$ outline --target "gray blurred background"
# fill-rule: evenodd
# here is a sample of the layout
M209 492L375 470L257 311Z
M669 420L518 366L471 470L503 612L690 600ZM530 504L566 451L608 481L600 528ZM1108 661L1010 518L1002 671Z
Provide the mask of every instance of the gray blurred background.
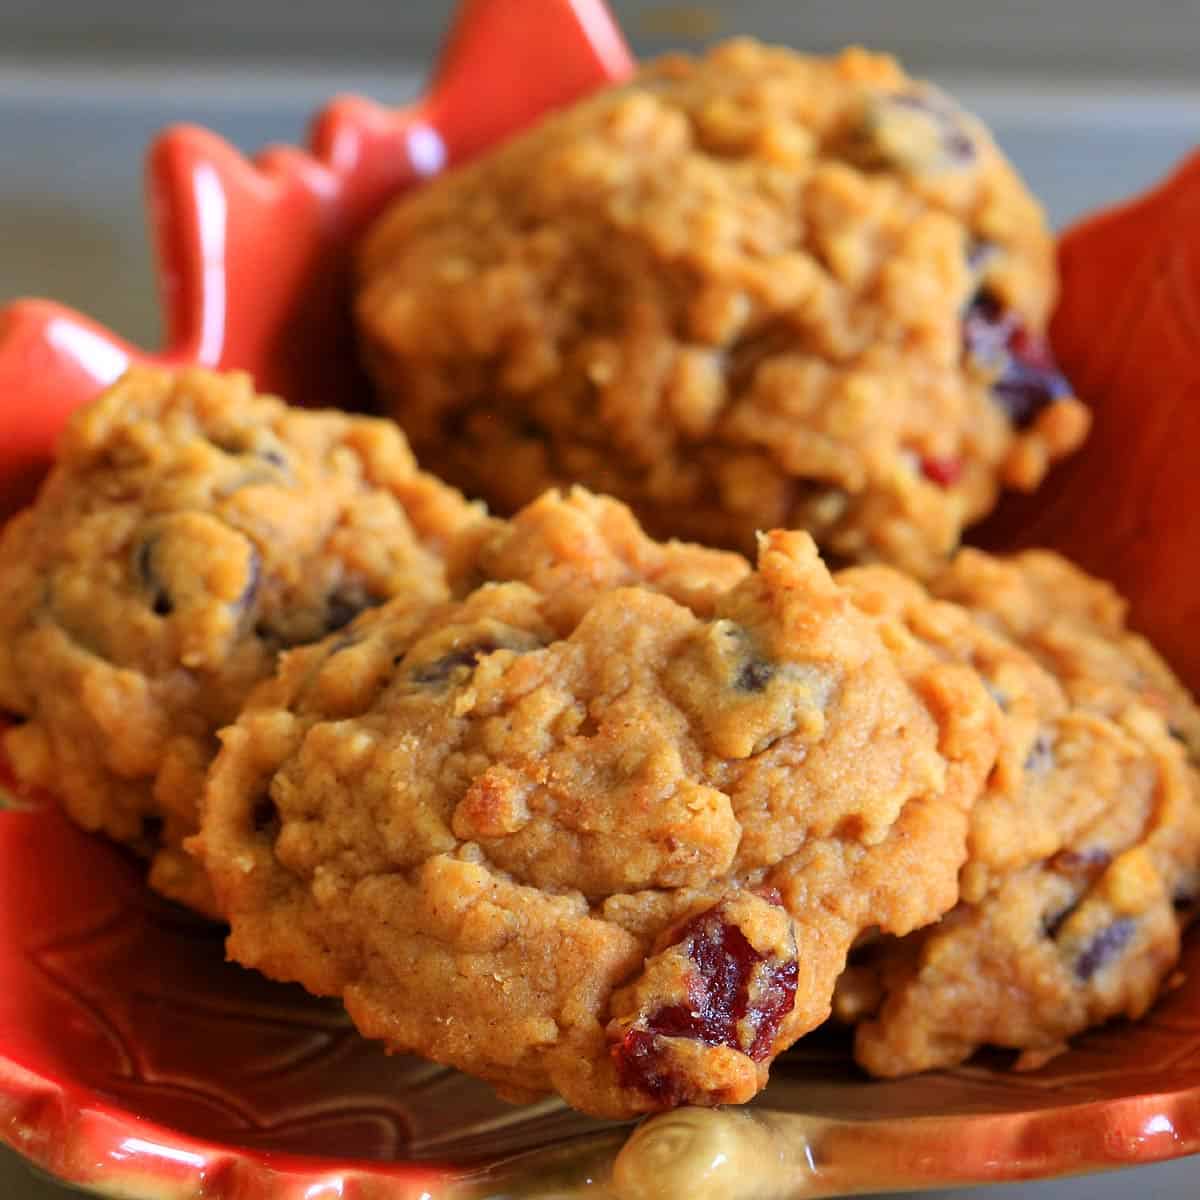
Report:
M1200 40L1200 8L1189 0L938 0L734 0L730 2L656 3L651 0L610 0L610 6L640 54L747 31L814 50L829 50L854 39L888 47L922 69L986 66L989 70L1031 72L1046 76L1082 73L1110 76L1148 71L1194 81ZM115 61L146 58L257 64L265 59L389 67L404 60L423 63L434 49L453 5L449 0L210 0L199 3L162 3L157 0L3 0L4 56L38 55ZM508 0L516 8L531 0Z
M417 93L454 4L447 0L222 0L188 3L136 0L0 0L0 303L21 294L49 295L73 304L147 346L157 343L159 326L141 203L141 153L152 132L171 121L195 121L214 128L245 149L301 137L308 117L333 91L354 90L397 103ZM638 54L696 46L742 31L818 52L857 42L897 52L914 72L937 79L989 122L1058 225L1150 184L1196 143L1200 129L1200 0L806 0L746 0L724 3L674 4L614 0L612 5ZM1098 1179L947 1194L981 1200L1194 1200L1200 1193L1200 1165L1191 1160ZM66 1193L27 1176L14 1159L0 1150L0 1200L59 1200Z

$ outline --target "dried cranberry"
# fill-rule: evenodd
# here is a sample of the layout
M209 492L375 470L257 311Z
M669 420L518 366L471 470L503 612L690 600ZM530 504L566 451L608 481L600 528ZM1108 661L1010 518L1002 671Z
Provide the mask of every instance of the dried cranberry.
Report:
M619 1082L622 1087L638 1089L664 1108L679 1106L686 1097L683 1082L673 1071L656 1035L645 1029L630 1029L613 1050Z
M972 298L963 317L963 341L965 353L986 367L998 371L991 388L993 397L1007 412L1015 427L1024 428L1031 424L1039 412L1050 404L1071 395L1070 385L1058 370L1046 340L1027 329L1016 313L1003 307L993 293L983 288Z
M963 469L962 460L954 457L923 457L920 464L922 473L927 479L941 487L951 487L960 479Z
M769 1055L782 1020L794 1008L798 969L795 957L782 958L757 952L738 926L725 919L720 905L696 915L681 928L677 944L684 947L695 969L688 976L686 1002L662 1006L629 1030L612 1050L621 1086L637 1088L664 1105L678 1103L685 1093L684 1083L674 1076L662 1039L689 1038L710 1046L728 1046L760 1062Z

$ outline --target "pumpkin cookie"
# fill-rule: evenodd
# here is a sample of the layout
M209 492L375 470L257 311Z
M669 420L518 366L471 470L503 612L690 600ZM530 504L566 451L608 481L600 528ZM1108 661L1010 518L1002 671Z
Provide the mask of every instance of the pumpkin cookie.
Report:
M914 573L932 573L968 524L989 511L1002 487L1029 489L1084 436L1088 415L1055 369L1043 335L1054 290L1053 244L1037 207L984 128L935 88L907 77L894 60L855 49L826 60L737 40L698 60L670 57L398 200L371 230L361 250L357 312L369 368L424 464L509 513L553 484L576 481L627 500L651 532L751 551L757 529L808 528L826 552L845 559L890 561Z
M843 1019L858 1020L855 1055L874 1074L893 1075L959 1063L984 1044L1021 1049L1031 1065L1056 1051L1073 1034L1115 1016L1139 1017L1149 1007L1178 958L1180 936L1200 889L1200 789L1187 749L1200 713L1149 645L1124 627L1123 606L1112 590L1051 553L1033 552L1005 560L966 550L931 587L944 601L932 601L914 585L879 567L843 572L840 580L877 619L899 621L911 635L956 661L968 661L980 672L1004 714L1001 747L986 789L973 810L959 905L936 926L899 940L882 939L865 949L839 985L837 1009Z
M52 789L74 819L152 857L151 884L168 896L211 911L211 895L180 843L194 829L204 773L217 748L215 731L234 718L251 687L271 672L282 649L315 641L387 598L441 599L446 591L441 555L445 543L481 514L450 489L418 471L402 435L389 422L291 409L275 398L255 396L247 376L138 368L74 417L62 437L55 466L34 505L11 521L0 540L0 708L19 719L4 741L19 777Z
M454 603L391 603L362 616L341 634L290 654L222 737L195 841L232 928L228 951L238 962L340 998L363 1033L483 1077L513 1100L552 1090L589 1113L624 1117L677 1104L743 1102L764 1085L772 1058L824 1018L849 946L866 925L901 935L931 921L955 902L969 806L994 755L993 702L969 670L932 661L902 673L872 626L828 574L807 534L778 532L763 539L756 572L729 554L649 542L619 504L578 493L547 497L476 546L474 573L485 581Z

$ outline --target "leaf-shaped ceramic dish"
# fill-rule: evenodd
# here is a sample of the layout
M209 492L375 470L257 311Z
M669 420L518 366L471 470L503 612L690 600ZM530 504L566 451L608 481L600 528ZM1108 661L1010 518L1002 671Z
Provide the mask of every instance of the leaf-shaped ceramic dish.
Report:
M1200 940L1188 944L1182 981L1139 1026L1110 1025L1038 1071L1014 1075L999 1055L950 1072L879 1084L855 1074L838 1040L817 1035L779 1064L765 1094L746 1112L667 1115L630 1130L595 1123L551 1102L513 1109L464 1076L413 1059L389 1058L355 1036L338 1008L224 963L219 929L159 902L142 887L140 865L67 824L48 797L21 793L0 764L0 1138L53 1176L111 1196L223 1200L406 1200L410 1197L559 1196L808 1196L1045 1176L1165 1158L1200 1149ZM150 149L148 175L169 339L162 354L149 355L52 302L25 301L0 314L0 517L30 495L66 414L139 358L243 367L295 401L354 404L360 397L345 304L347 245L388 195L630 68L623 42L600 0L471 0L463 6L428 98L398 113L358 99L337 99L316 118L310 150L270 149L251 163L203 129L170 130ZM993 541L1045 541L1070 549L1131 592L1138 616L1197 685L1200 657L1188 637L1200 599L1200 575L1187 555L1200 519L1190 502L1190 464L1200 453L1200 418L1189 404L1198 367L1200 159L1146 199L1077 227L1063 241L1064 292L1053 332L1063 361L1097 413L1097 436L1031 503L1009 502L989 528Z

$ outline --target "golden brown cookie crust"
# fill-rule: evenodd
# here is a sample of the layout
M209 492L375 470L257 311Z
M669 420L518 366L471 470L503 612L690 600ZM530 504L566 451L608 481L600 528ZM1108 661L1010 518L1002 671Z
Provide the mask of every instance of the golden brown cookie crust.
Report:
M151 883L165 894L211 912L212 895L179 844L196 826L196 810L219 727L234 719L252 686L271 672L281 649L321 638L364 607L401 594L428 601L446 594L442 558L447 542L482 515L449 488L418 471L402 435L387 421L291 409L275 398L256 396L246 375L136 368L98 400L73 416L59 444L57 461L35 504L12 521L0 537L0 708L24 720L8 732L5 743L19 776L54 790L75 820L152 856Z
M823 60L742 40L720 46L699 60L671 56L396 202L362 246L357 309L368 365L424 464L508 513L550 486L578 481L628 501L651 532L752 551L757 530L805 527L836 557L888 561L927 574L956 546L963 527L990 510L1000 487L1034 488L1051 462L1080 443L1087 414L1052 369L1041 336L1054 293L1053 248L1041 213L981 125L887 57L854 50Z
M452 604L387 605L363 616L341 637L290 653L229 730L209 779L201 837L194 840L232 925L228 951L240 962L342 999L362 1032L484 1077L512 1098L554 1090L585 1111L621 1117L685 1102L743 1102L764 1084L772 1057L827 1016L833 984L854 937L868 924L900 934L930 921L954 902L969 805L995 750L989 719L960 719L952 759L932 706L826 571L806 534L777 532L763 540L756 572L729 556L684 546L653 547L616 503L578 493L545 498L478 549L485 582ZM950 664L963 710L992 711L986 691ZM928 662L923 677L932 695L941 667Z

